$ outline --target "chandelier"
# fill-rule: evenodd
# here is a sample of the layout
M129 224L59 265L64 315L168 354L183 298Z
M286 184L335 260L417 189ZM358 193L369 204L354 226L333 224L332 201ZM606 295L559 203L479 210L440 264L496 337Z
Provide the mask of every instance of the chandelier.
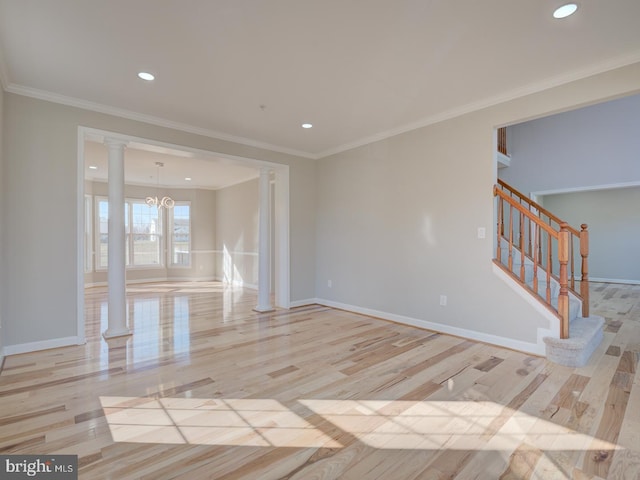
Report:
M145 198L145 202L149 207L155 206L159 210L164 207L169 209L174 207L175 202L170 196L165 196L160 199L156 196L149 196ZM158 189L160 186L160 168L164 166L164 163L160 162L155 162L157 173L156 177Z

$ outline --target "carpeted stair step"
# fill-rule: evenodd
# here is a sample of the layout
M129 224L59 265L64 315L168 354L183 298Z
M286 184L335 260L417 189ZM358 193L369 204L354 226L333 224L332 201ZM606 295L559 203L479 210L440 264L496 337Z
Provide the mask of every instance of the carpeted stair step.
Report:
M569 339L561 339L550 337L545 337L544 340L546 347L546 355L547 359L553 362L570 367L580 367L584 366L603 339L603 326L605 322L603 317L593 315L589 317L577 317L572 320L569 325Z

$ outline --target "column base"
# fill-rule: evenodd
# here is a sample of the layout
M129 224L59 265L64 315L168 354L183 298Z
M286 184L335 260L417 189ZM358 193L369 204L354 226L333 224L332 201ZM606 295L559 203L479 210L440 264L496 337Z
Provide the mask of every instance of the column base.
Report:
M270 305L266 305L268 306L257 306L253 308L253 311L255 311L259 313L265 313L274 312L275 310L275 308Z
M104 331L102 335L105 340L107 340L113 338L121 337L125 336L132 335L132 331L129 328L125 327L126 328L118 329L108 329Z

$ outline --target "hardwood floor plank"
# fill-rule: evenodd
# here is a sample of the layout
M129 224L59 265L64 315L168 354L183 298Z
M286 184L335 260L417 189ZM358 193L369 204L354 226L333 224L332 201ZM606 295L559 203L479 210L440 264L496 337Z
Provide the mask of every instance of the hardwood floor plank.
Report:
M79 455L79 478L89 480L254 479L483 479L513 478L638 479L640 474L640 286L592 284L592 312L606 316L604 340L587 365L573 370L519 352L316 305L264 314L253 312L255 292L211 282L170 282L131 286L126 294L134 314L130 320L133 335L112 343L103 341L106 288L86 289L86 345L6 357L0 377L0 452L14 454L66 453Z

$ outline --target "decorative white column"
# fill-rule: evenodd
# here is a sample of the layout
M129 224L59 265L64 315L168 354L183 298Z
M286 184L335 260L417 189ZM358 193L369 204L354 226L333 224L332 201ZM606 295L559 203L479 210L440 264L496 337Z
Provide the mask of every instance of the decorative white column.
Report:
M260 312L267 312L275 310L271 304L270 285L270 264L271 238L269 229L270 225L270 212L271 208L270 195L270 169L264 167L260 169L259 188L259 229L258 233L259 237L258 260L258 304L254 310Z
M103 334L105 339L132 334L127 325L126 311L125 234L124 207L124 150L127 142L110 138L106 138L104 142L108 149L108 328Z

